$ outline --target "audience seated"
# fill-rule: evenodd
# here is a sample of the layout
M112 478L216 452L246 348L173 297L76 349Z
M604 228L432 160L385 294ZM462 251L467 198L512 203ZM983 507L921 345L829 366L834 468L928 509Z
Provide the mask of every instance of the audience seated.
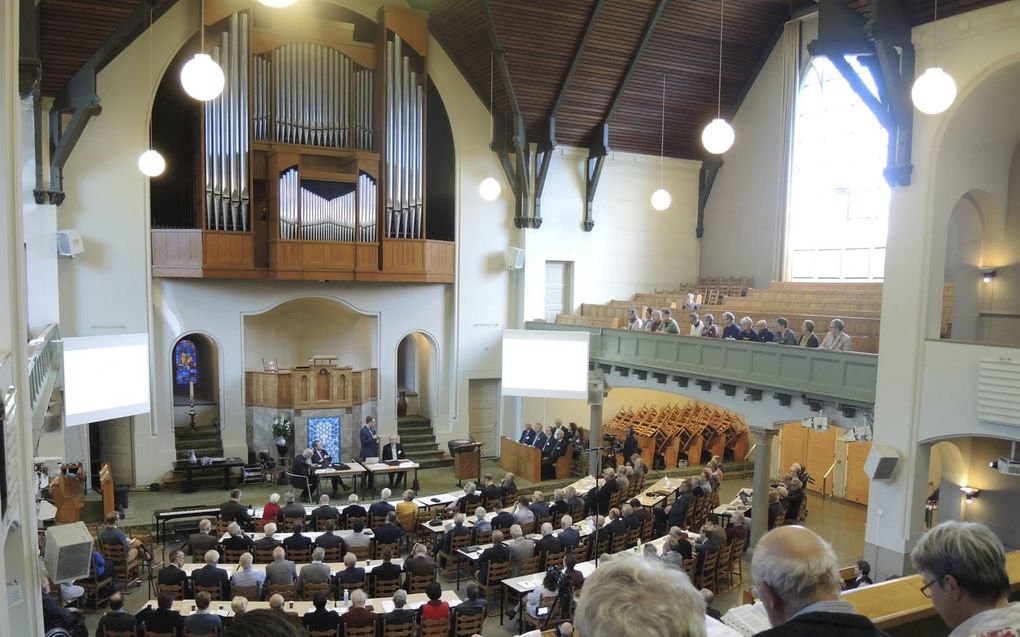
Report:
M787 523L794 524L798 523L805 498L802 481L797 478L792 478L790 482L790 489L787 496L785 519Z
M820 346L820 342L814 332L815 330L815 323L811 320L805 320L802 325L802 333L799 339L799 345L803 347L813 348L817 348Z
M735 318L733 314L729 312L724 312L722 316L723 325L722 338L735 339L739 337L741 329L735 324Z
M482 498L476 491L476 484L470 481L464 484L464 490L465 494L455 501L450 504L448 508L454 510L467 514L469 511L473 511L477 506L481 504Z
M118 511L112 511L105 516L107 524L99 533L97 537L100 544L119 544L123 546L127 562L131 562L138 558L148 562L152 557L148 555L138 539L134 538L129 538L119 527L119 521L120 517Z
M202 519L199 523L199 528L198 532L190 535L187 544L189 548L189 553L196 556L203 555L208 551L216 548L218 544L218 539L212 532L212 522L208 519Z
M702 337L711 338L720 338L719 326L716 323L713 314L706 314L701 318L704 325L701 334Z
M623 523L626 529L640 529L641 525L641 521L636 515L634 507L629 503L624 503L621 507L621 514ZM639 505L639 510L644 508Z
M775 341L775 336L773 332L768 329L768 323L764 320L760 320L755 323L754 330L759 342L770 343Z
M244 529L252 529L252 519L248 508L240 502L242 493L239 489L235 489L230 492L228 501L221 505L219 517L224 521L229 522L236 522Z
M357 556L353 553L346 553L343 560L345 568L339 571L336 576L338 584L341 589L350 587L344 585L364 583L366 572L364 568L356 566L357 562Z
M727 543L731 544L742 539L746 542L748 535L748 531L746 527L746 520L743 514L739 512L734 512L730 517L730 526L726 528L726 533Z
M183 570L184 558L184 552L176 549L169 552L168 559L168 565L160 570L157 575L157 581L159 585L182 586L182 592L184 597L193 597L190 580L186 571Z
M124 600L121 592L114 592L110 597L108 601L108 612L100 619L96 632L96 637L106 637L107 631L128 632L134 632L137 630L138 620L124 609Z
M372 531L377 544L394 544L399 543L404 533L403 529L397 524L397 513L392 510L386 513L385 523Z
M769 630L759 633L757 637L812 636L869 637L883 635L866 616L858 614L851 603L840 600L840 582L835 553L826 541L807 528L798 526L785 526L766 533L756 544L751 569L759 597L773 627Z
M784 517L785 513L785 509L780 500L780 492L777 490L770 490L768 498L769 503L768 508L768 522L767 526L768 530L772 530Z
M331 573L329 567L323 563L325 555L323 548L317 548L312 551L311 558L311 563L303 566L300 571L298 581L298 585L299 592L304 593L305 586L309 584L318 584L329 583L331 580Z
M267 505L266 503L263 508L261 519L263 522L276 521L280 512L281 508L279 505L280 496L277 492L270 495Z
M227 528L227 532L228 536L222 540L222 545L224 550L237 551L250 551L254 550L254 544L251 538L245 534L237 522L231 522Z
M558 577L555 571L549 570L543 578L541 585L537 587L528 594L525 607L528 614L535 618L538 614L538 610L541 606L542 598L554 596L558 593Z
M502 495L502 499L504 503L507 502L507 497L516 496L518 491L515 481L515 474L508 472L504 476L501 482L500 487Z
M797 336L789 327L789 323L786 318L778 317L775 322L774 339L776 343L785 345L796 346L799 344Z
M475 519L473 527L476 533L483 533L492 531L492 523L484 518L488 514L484 507L480 506L474 510Z
M340 514L336 507L330 505L330 495L322 494L319 499L319 506L314 509L310 515L310 529L314 530L318 528L319 521L332 520L339 520Z
M466 598L461 601L455 608L455 612L459 615L466 615L483 613L486 611L487 603L486 599L482 597L482 593L480 588L475 582L469 582L466 588Z
M522 525L532 523L535 521L535 513L530 509L531 500L527 495L522 495L518 497L513 514L515 522Z
M508 530L516 521L514 515L510 512L502 510L498 510L496 514L490 521L491 528L495 530L497 529Z
M266 571L253 568L253 554L245 552L240 558L237 570L233 572L231 579L232 587L251 588L255 588L261 598L261 590L266 578Z
M420 608L420 613L422 621L450 618L450 608L447 602L441 600L442 592L442 586L437 582L430 582L426 587L425 591L428 601Z
M572 553L567 553L564 559L564 568L563 573L571 579L574 593L576 596L580 591L584 582L584 576L580 571L576 569L577 559Z
M189 634L218 634L222 627L222 623L219 616L210 612L209 607L211 600L211 596L205 592L198 592L195 597L195 611L184 618L184 623L186 630Z
M509 545L512 555L512 559L514 567L515 574L520 560L534 556L535 544L533 540L523 537L521 526L515 523L510 529L510 533L511 541Z
M390 488L383 488L380 493L380 497L379 501L372 503L369 507L367 512L369 515L373 515L383 517L388 513L395 510L394 505L390 504L388 501L392 495L392 492Z
M280 541L273 536L277 531L277 524L274 522L268 522L263 528L264 536L254 541L254 546L255 550L271 551L277 547L282 545Z
M926 532L912 549L911 558L914 568L920 572L925 583L922 593L931 599L935 609L952 631L952 637L1007 637L1020 634L1020 603L1009 604L1010 579L1006 569L1005 551L1001 541L988 527L981 523L952 521L943 523Z
M301 503L295 501L295 496L293 492L289 492L284 495L285 504L281 509L278 516L278 522L283 523L287 519L299 518L303 520L306 514L304 507Z
M403 496L403 500L397 504L395 508L400 526L407 532L413 532L418 513L418 507L414 500L415 495L414 491L409 489L404 491Z
M366 532L363 523L359 521L351 525L351 533L345 537L345 541L348 550L365 548L370 546L372 536L370 532Z
M376 582L398 580L401 576L401 567L391 562L393 554L390 549L384 549L380 554L382 563L374 567L372 573L373 577Z
M214 550L206 551L204 559L206 565L192 572L192 580L195 586L210 587L218 586L221 591L221 598L225 598L229 591L229 576L227 571L217 567L220 557L218 552Z
M282 585L293 585L297 579L296 566L294 562L286 559L286 550L282 547L277 547L273 552L273 562L265 566L265 584L277 586Z
M873 584L870 574L870 564L864 560L858 560L855 565L854 570L854 579L845 583L844 590L852 590L861 587Z
M532 499L528 507L534 515L534 519L541 519L549 517L550 513L549 505L544 500L544 493L537 489L532 495Z
M148 633L158 633L184 635L184 624L183 619L179 612L172 609L174 598L167 594L160 594L157 598L157 608L152 610L145 609L137 615L139 619Z
M304 535L304 525L300 522L295 522L291 527L292 534L286 537L282 541L282 546L289 554L295 551L307 551L311 549L312 541L309 537Z
M703 588L699 591L705 602L706 607L705 612L706 615L716 620L721 620L721 612L711 606L714 600L714 594L709 588Z
M553 527L551 523L545 522L542 526L540 530L542 536L540 540L535 543L534 551L541 555L552 553L559 553L563 551L563 546L561 542L557 537L553 535Z
M222 637L306 637L306 633L296 617L283 611L282 606L274 609L248 611L228 624Z
M403 589L399 589L393 593L394 610L380 615L386 625L397 625L414 623L418 617L416 611L405 608L407 601L407 591Z
M621 518L621 514L619 509L613 508L608 512L608 521L602 529L603 532L607 533L611 538L615 536L626 532L626 528Z
M759 340L758 334L753 329L753 320L749 317L742 317L739 322L740 330L736 337L736 340L758 342Z
M324 527L324 531L315 540L314 545L316 548L331 549L338 548L341 555L346 553L344 538L334 533L336 524L334 520L327 520Z
M503 543L504 537L502 531L494 530L491 538L492 546L485 549L480 555L477 561L479 569L475 575L479 582L485 583L487 577L489 565L493 563L505 563L513 560L513 554L510 548Z
M341 623L340 615L335 611L327 610L326 607L328 599L325 593L316 593L313 598L314 611L310 613L306 613L301 619L303 626L308 630L321 631L336 630Z
M248 599L242 596L235 596L231 601L231 610L234 614L235 618L245 613L247 610Z
M833 319L829 325L829 330L822 342L820 348L824 349L838 351L851 351L851 337L844 332L844 324L842 320L838 319Z
M564 550L570 551L580 545L580 534L579 530L573 527L573 518L569 515L563 515L560 521L561 530L558 536L557 536Z
M278 594L274 594L268 599L270 613L276 618L278 618L286 622L291 626L301 627L300 618L297 613L285 611L284 607L285 601L282 595ZM252 612L245 615L253 615L259 611ZM249 637L245 633L243 637Z
M348 504L342 514L343 523L348 527L352 526L351 518L361 518L367 520L367 511L363 506L359 504L359 497L355 494L351 494L348 498Z
M601 565L586 581L574 614L574 623L579 633L585 637L615 637L638 634L644 637L700 637L705 635L704 601L683 572L666 567L660 560L626 559L614 559L609 564Z
M483 477L483 485L481 491L482 498L489 504L499 504L502 500L502 491L494 482L492 474L485 474Z
M428 549L423 543L417 543L412 548L410 557L404 560L403 570L411 576L434 576L437 566L435 561L428 553Z

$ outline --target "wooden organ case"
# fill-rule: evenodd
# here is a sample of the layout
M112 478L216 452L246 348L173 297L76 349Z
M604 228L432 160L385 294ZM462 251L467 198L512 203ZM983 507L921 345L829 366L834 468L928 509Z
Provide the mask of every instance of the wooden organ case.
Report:
M269 9L249 0L211 0L205 4L206 50L223 68L227 83L222 95L201 105L199 174L193 228L165 228L152 224L153 276L178 277L295 279L344 281L453 282L455 250L453 242L428 238L425 194L428 27L426 12L397 8L380 10L374 41L357 41L355 24L321 17L312 1L282 10Z

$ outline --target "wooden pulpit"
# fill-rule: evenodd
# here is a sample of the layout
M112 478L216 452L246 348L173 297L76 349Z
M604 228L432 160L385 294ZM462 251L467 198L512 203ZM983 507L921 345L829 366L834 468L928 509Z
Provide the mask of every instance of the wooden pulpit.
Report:
M481 450L482 443L470 441L458 441L455 446L451 444L451 448L454 459L454 466L455 476L459 482L465 479L480 481L481 473Z

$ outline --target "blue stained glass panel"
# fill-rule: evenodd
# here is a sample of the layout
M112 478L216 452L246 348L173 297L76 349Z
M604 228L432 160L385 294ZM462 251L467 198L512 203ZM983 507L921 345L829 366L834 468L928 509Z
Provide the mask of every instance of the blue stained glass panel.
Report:
M187 339L183 339L177 343L174 349L174 356L175 378L177 384L181 385L185 385L189 383L198 383L198 372L197 365L198 359L195 343Z
M340 447L340 439L341 417L323 417L309 418L307 422L307 430L308 434L307 447L311 448L314 441L321 441L324 449L332 458L334 462L341 462Z

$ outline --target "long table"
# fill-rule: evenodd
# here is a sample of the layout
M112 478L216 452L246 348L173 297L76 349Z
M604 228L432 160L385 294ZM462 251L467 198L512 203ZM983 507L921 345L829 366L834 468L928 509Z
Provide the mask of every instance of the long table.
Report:
M356 566L365 569L366 575L384 562L380 559L373 560L359 560ZM182 568L190 578L194 571L198 570L204 567L205 563L185 563ZM331 575L335 575L346 567L345 563L341 563L323 562L330 570ZM215 566L231 574L239 570L238 564L226 564L222 563ZM264 572L267 564L256 563L251 566L256 571ZM402 567L404 561L403 558L395 558L390 561L396 565ZM297 564L296 569L299 573L308 564Z
M300 615L314 611L314 604L310 601L294 601L285 603L283 610ZM394 608L392 598L373 598L368 600L367 606L376 612L390 612ZM195 601L186 599L174 601L172 609L177 611L183 616L188 616L195 612ZM415 610L429 600L425 593L407 594L407 602L405 608ZM210 603L210 611L222 617L233 617L233 613L230 609L230 602L217 602ZM443 591L441 600L445 601L452 607L460 604L461 600L455 591ZM349 605L341 601L327 602L327 609L335 611L339 614L345 614L349 609ZM249 600L247 604L247 610L269 609L269 602ZM153 599L144 604L146 608L153 609L156 603Z
M370 487L373 491L375 487L375 479L376 475L382 475L398 473L405 473L411 470L414 470L414 480L417 481L418 475L419 464L410 460L402 459L399 464L391 465L384 461L369 464L361 463L368 473L370 481Z
M215 461L208 464L194 463L187 461L175 461L173 464L173 469L179 471L184 471L186 475L186 480L183 492L188 493L194 492L193 485L193 472L198 471L218 470L222 468L224 475L224 489L230 489L230 469L237 467L243 467L245 463L239 457L230 457L219 461Z
M331 467L324 467L315 469L314 471L318 485L321 485L322 479L341 478L353 478L354 489L357 493L359 479L367 473L367 469L359 462L353 461L349 463L343 463L349 468L343 469Z

